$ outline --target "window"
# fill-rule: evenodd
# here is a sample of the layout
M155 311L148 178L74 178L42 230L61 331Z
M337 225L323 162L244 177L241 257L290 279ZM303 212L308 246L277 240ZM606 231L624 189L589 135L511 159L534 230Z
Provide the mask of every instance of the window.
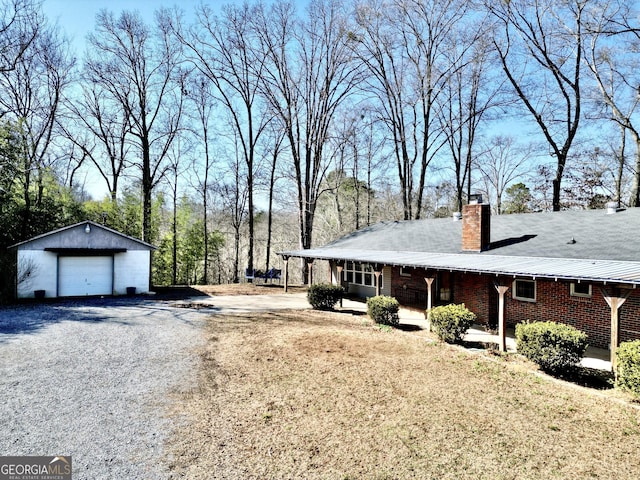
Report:
M513 298L518 300L535 302L536 298L536 282L531 280L522 280L518 279L513 282L512 293L513 291Z
M451 301L451 289L449 288L440 288L439 293L439 300L443 302L446 302Z
M583 297L590 298L592 295L592 285L588 283L571 283L570 288L570 295L576 297Z
M411 271L409 267L400 266L400 276L405 276L410 277L411 275Z
M373 266L367 263L347 262L346 267L343 273L343 277L345 282L364 286L375 287L375 276ZM383 286L383 276L381 272L379 277L380 287L381 289Z

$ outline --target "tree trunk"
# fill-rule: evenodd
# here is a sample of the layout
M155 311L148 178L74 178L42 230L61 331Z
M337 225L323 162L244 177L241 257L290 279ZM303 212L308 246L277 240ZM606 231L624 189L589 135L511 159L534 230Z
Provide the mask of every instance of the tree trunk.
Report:
M142 154L143 158L142 171L142 184L143 206L142 236L142 240L148 243L151 243L151 225L152 203L152 189L153 187L151 173L150 152L149 139L145 135L142 139Z

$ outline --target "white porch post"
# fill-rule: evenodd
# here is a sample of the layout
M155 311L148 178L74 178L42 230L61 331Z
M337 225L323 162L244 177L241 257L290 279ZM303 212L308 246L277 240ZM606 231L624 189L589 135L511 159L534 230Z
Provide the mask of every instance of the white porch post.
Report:
M288 291L288 257L283 257L284 263L284 292L287 293Z
M374 272L376 287L376 296L379 296L381 292L380 291L380 276L382 272L381 269L380 265L376 264L375 266L374 264Z
M614 371L617 363L616 358L616 352L619 342L619 310L631 293L631 290L626 290L622 292L615 287L610 294L606 289L601 289L604 298L611 310L610 358L612 370Z
M308 286L311 287L313 279L313 272L312 274L313 266L313 259L307 259L306 262L307 262L308 272Z
M505 304L505 295L509 287L510 286L496 283L495 287L499 295L498 316L498 329L499 351L504 353L506 350L506 322L504 310Z
M341 286L343 285L343 271L344 265L342 261L338 261L336 264L337 276L337 284ZM339 306L342 307L343 305L343 295L340 296Z
M427 322L427 330L431 332L430 314L432 307L432 285L436 277L424 277L425 281L427 285L427 314L426 318Z

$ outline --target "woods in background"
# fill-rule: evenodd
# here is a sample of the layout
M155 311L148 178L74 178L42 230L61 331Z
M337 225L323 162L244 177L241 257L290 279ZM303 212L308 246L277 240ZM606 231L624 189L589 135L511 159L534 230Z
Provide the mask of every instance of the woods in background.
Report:
M275 253L282 249L309 248L378 221L447 216L461 209L471 193L483 193L498 214L581 208L601 208L609 201L634 208L640 205L640 144L637 123L640 28L637 11L622 0L513 0L506 3L454 0L310 0L303 8L282 0L198 6L190 13L169 5L157 10L153 22L146 23L137 11L100 11L83 53L73 51L63 31L47 19L36 0L3 0L0 15L0 252L26 238L88 218L158 246L152 267L155 284L241 282L245 268L266 270L280 262ZM3 297L9 295L11 256L3 252Z

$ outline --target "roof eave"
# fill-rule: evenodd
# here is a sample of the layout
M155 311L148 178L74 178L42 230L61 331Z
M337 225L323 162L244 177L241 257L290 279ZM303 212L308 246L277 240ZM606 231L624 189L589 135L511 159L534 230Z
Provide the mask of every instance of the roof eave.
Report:
M38 235L36 236L7 247L8 250L15 249L30 242L56 234L84 225L89 225L101 228L119 236L130 240L145 246L153 250L157 250L157 247L144 241L122 233L98 223L88 220L86 220L81 222Z
M513 261L513 263L532 262L548 265L552 265L562 262L572 263L581 268L591 265L597 265L601 267L612 266L631 268L635 272L631 276L625 275L614 275L570 274L559 270L548 272L540 271L536 272L516 269L476 267L472 266L475 260L479 259L486 260L488 256L479 254L445 254L418 252L413 252L414 256L431 256L436 255L444 259L452 257L463 258L470 263L464 266L430 261L418 261L406 258L401 261L389 259L396 255L411 255L411 252L362 251L358 253L349 252L341 255L337 250L323 252L323 248L314 250L302 250L279 252L280 256L340 261L353 261L365 263L377 263L392 266L397 266L422 268L439 271L455 271L463 273L471 273L503 277L543 279L610 284L622 284L635 286L640 285L640 262L632 262L583 259L563 259L539 257L491 256L493 260Z

